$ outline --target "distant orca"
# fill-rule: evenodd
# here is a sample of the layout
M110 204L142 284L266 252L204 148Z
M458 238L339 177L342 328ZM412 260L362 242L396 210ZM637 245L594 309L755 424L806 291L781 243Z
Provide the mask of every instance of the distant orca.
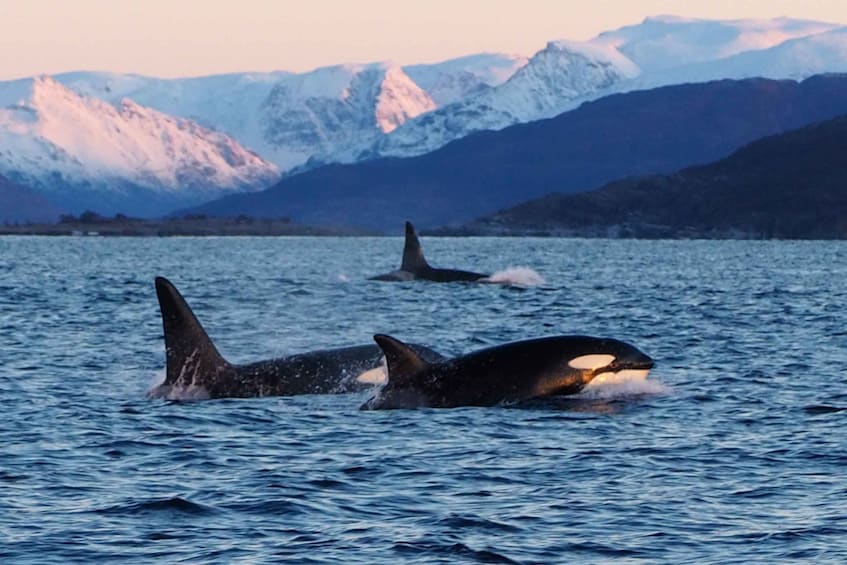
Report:
M341 393L363 390L382 381L382 351L375 345L365 345L307 352L277 359L266 360L246 365L232 365L222 357L184 299L172 283L165 278L157 277L155 282L162 318L166 350L166 377L164 382L147 393L152 397L205 399L209 398L279 396L306 394ZM427 348L415 345L416 350L423 356L432 360L444 359L441 355Z
M399 270L371 277L370 280L387 281L405 281L418 279L439 282L452 282L459 281L472 282L487 278L490 275L460 270L450 269L440 269L431 267L424 257L418 237L412 224L407 221L405 225L405 242L401 266Z
M374 339L384 351L388 366L388 381L377 394L363 405L361 409L385 409L431 407L487 406L558 395L576 394L594 379L612 380L623 377L646 377L653 365L651 358L633 346L617 340L582 336L559 336L513 342L476 351L466 355L433 363L425 360L405 344L387 335L376 335Z

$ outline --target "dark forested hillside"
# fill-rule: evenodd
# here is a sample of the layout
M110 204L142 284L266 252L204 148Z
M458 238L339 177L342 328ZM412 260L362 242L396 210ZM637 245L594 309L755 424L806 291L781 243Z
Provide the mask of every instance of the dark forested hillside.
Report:
M830 238L847 238L847 117L841 117L753 142L727 158L708 165L690 168L671 175L656 175L613 182L598 190L579 194L556 194L537 199L468 224L453 233L582 235L589 236L677 237Z
M14 183L0 175L0 223L27 222L49 222L57 220L60 213L59 209L53 206L41 195L29 189Z

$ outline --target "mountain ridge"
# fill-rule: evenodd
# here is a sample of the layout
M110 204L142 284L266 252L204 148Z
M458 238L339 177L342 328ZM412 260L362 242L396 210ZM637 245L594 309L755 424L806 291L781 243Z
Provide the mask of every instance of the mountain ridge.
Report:
M752 79L672 86L614 95L582 105L577 109L546 120L514 125L499 131L477 132L425 155L402 158L385 158L348 165L331 165L282 179L279 183L261 192L227 197L187 210L191 213L218 215L286 216L303 223L330 225L350 225L393 231L414 213L415 224L422 228L461 223L547 193L587 191L624 176L672 172L680 168L725 157L742 145L763 137L847 112L847 76L818 76L801 82Z

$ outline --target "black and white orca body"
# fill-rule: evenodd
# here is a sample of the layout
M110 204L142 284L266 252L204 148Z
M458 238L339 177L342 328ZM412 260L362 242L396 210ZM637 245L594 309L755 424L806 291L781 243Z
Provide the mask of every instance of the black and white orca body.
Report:
M361 408L366 409L385 409L431 407L490 406L552 396L578 393L594 379L611 380L618 378L645 378L653 366L653 360L634 346L618 340L585 336L558 336L513 342L476 351L466 355L435 362L425 360L407 345L389 336L377 335L373 338L384 351L388 366L388 382Z
M485 279L490 275L473 272L453 269L441 269L431 267L425 259L420 242L413 226L410 222L405 223L405 240L402 261L400 269L387 273L371 277L370 280L385 281L397 281L426 280L436 282L475 282Z
M193 399L276 396L354 392L366 389L382 382L383 352L374 344L313 351L276 359L265 360L245 365L233 365L223 358L184 299L172 283L165 278L157 277L155 282L162 318L166 350L166 377L164 382L151 390L147 395L158 398ZM433 360L444 359L438 353L421 346L413 346L423 356Z

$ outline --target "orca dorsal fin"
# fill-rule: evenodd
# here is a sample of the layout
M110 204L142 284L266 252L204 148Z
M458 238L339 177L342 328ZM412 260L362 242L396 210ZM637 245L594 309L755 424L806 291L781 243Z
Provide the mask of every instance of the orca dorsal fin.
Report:
M374 339L377 344L382 350L386 358L388 373L388 382L399 383L408 382L416 375L425 370L428 365L418 353L408 345L390 336L382 334L375 334Z
M204 385L203 378L211 380L224 370L228 370L232 367L220 354L185 300L173 284L163 277L156 277L155 285L161 312L166 350L166 374L165 385Z
M405 240L401 268L402 270L414 273L420 270L431 268L424 257L423 251L414 227L408 220L405 225Z

